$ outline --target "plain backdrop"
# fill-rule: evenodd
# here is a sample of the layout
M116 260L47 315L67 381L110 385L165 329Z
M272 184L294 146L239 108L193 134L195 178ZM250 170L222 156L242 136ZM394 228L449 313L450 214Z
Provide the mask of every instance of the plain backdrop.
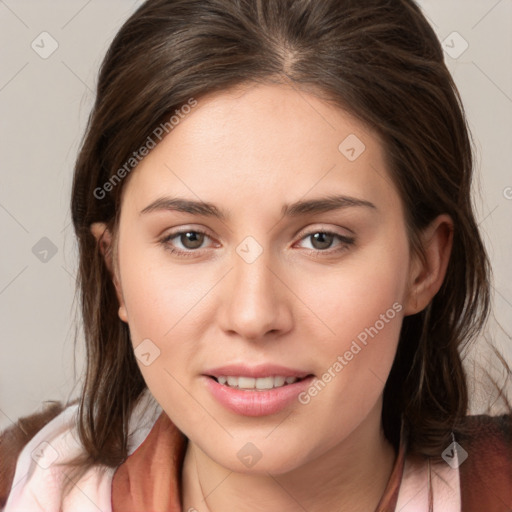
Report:
M0 297L1 341L0 366L0 429L40 407L45 400L66 400L78 394L78 379L83 368L83 352L80 342L74 358L74 290L76 266L76 245L70 219L69 203L73 164L93 101L98 69L108 45L123 22L143 2L124 0L0 0L0 145L0 222L1 236ZM492 336L512 365L511 340L496 326L501 325L505 332L512 333L512 76L512 0L422 0L420 4L445 48L445 58L462 96L477 150L475 199L479 222L494 269L494 320L488 325ZM472 390L473 410L478 411L478 400L489 401L489 390L483 385ZM480 354L486 360L488 350L482 339L472 348L471 359Z

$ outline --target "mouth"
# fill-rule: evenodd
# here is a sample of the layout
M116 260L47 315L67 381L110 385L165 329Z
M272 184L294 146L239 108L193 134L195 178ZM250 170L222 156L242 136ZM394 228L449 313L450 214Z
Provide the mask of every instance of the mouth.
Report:
M297 407L299 403L297 399L298 395L306 390L314 382L315 375L288 368L272 366L258 367L251 367L234 365L209 371L203 375L203 381L208 392L219 404L230 411L242 416L261 417L279 413L289 407Z
M303 377L291 376L283 376L279 375L275 376L257 377L238 376L230 375L220 375L216 376L212 375L207 376L220 384L228 387L234 389L249 391L267 391L276 388L281 388L303 380L313 375L309 374Z

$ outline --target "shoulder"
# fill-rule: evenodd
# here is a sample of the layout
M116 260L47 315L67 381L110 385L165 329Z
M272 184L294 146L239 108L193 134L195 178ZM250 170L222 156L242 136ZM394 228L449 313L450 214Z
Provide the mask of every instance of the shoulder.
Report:
M502 463L507 464L512 464L512 459L510 458L512 454L512 413L494 416L486 415L474 415L466 417L460 428L454 430L458 443L463 447L465 446L471 450L473 458L481 463L490 464ZM467 460L469 460L470 453L468 452ZM512 473L508 476L512 479Z
M115 468L99 465L91 466L75 483L69 494L64 497L62 490L69 477L67 477L70 467L69 462L77 457L85 454L85 450L80 441L77 428L78 404L68 404L49 421L40 428L33 433L31 439L23 438L21 453L19 447L13 451L6 466L12 476L2 481L2 497L4 502L0 504L0 510L11 512L22 510L27 511L55 512L80 510L82 512L102 510L106 512L111 511L111 482ZM132 453L147 436L161 411L160 407L149 392L143 392L130 417L128 435L128 454ZM1 441L5 448L9 442L4 431ZM3 454L0 450L0 458L4 466ZM11 428L8 436L16 435Z
M1 483L2 499L7 511L14 510L41 510L47 506L48 510L52 509L50 502L58 499L56 492L58 486L56 485L57 463L68 455L76 456L76 441L71 434L74 427L75 414L78 407L75 403L64 406L59 404L59 410L55 409L50 417L43 412L38 413L22 418L14 425L2 433L0 441L1 446L0 455L2 459L2 479ZM41 494L40 484L47 486L48 492ZM36 502L45 494L41 504Z
M470 511L475 510L510 511L512 507L512 413L495 416L483 415L467 416L460 428L455 430L455 439L458 445L454 448L458 451L462 509Z
M0 432L0 507L6 506L5 505L14 476L16 463L21 452L26 445L35 435L39 431L53 419L62 412L65 406L59 402L51 402L42 410L21 418L14 424Z

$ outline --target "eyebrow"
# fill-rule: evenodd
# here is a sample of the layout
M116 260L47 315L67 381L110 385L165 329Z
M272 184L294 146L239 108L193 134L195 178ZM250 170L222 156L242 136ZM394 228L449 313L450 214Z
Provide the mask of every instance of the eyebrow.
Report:
M308 200L302 200L289 204L284 205L281 212L283 217L296 217L308 214L315 214L352 207L363 207L377 210L377 207L369 201L342 195L334 195ZM213 217L225 221L230 217L229 213L219 208L213 203L198 201L176 197L161 197L152 202L141 211L140 215L158 211L175 211L208 217Z

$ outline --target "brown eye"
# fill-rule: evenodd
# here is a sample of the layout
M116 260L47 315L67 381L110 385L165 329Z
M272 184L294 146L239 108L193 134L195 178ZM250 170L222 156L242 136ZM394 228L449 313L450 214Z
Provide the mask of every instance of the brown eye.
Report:
M301 243L308 242L311 247L303 247L319 255L327 255L344 251L354 244L356 238L352 237L348 237L335 232L321 230L323 231L314 231L304 235L301 239Z
M202 245L204 240L204 234L196 231L187 231L179 234L180 241L186 249L196 249Z
M318 232L313 234L309 235L313 243L312 244L315 249L322 250L327 249L330 247L335 236L334 234L323 232Z
M160 242L164 247L172 253L181 256L196 256L200 254L206 239L210 238L207 233L197 230L187 230L183 230L172 233L163 238Z

